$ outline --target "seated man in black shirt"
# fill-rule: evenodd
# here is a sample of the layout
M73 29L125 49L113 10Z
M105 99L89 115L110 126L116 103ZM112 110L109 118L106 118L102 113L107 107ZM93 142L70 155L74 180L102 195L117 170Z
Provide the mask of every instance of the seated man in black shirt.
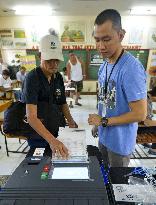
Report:
M24 81L22 94L21 99L22 102L26 103L26 110L27 120L31 127L39 134L39 138L35 139L32 135L32 138L28 139L28 144L32 147L41 147L46 146L48 142L53 152L58 154L63 157L68 157L68 150L63 143L56 139L61 121L61 114L62 112L68 122L69 127L73 128L77 126L70 113L68 106L66 102L65 91L63 80L61 75L58 71L58 67L60 60L63 60L61 45L58 37L54 32L53 34L44 36L41 40L40 46L41 56L41 66L29 72ZM42 116L46 117L45 121Z

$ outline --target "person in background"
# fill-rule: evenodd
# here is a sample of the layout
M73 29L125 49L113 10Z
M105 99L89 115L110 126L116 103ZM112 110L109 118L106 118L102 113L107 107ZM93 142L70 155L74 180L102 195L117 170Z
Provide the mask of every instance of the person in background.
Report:
M156 133L156 120L148 119L148 118L144 121L144 125L148 127L149 128L148 132L149 134L149 129L150 131L150 128L152 133ZM148 153L154 155L156 155L156 143L152 143L151 146L147 146L149 147Z
M12 82L10 78L10 74L8 70L3 70L2 73L2 75L0 75L0 85L1 97L5 95L5 93L4 92L9 89L12 88Z
M21 66L19 70L16 74L16 76L18 83L20 83L22 85L26 76L27 72L26 73L26 68L23 66Z
M63 67L62 72L60 72L63 78L64 83L68 83L68 81L67 68L65 67Z
M101 152L104 163L107 167L108 163L112 167L127 167L130 161L131 155L135 148L138 125L138 122L145 120L147 112L147 105L146 76L145 69L139 61L129 53L124 50L121 44L125 34L125 30L122 29L121 18L119 12L113 9L108 9L103 11L96 17L94 25L94 31L93 33L97 48L100 53L103 57L104 61L99 70L98 77L98 81L100 86L98 100L98 114L90 114L88 120L89 125L94 125L93 132L98 128L99 144L99 148Z
M8 64L4 63L2 58L0 58L0 73L1 75L3 70L7 70L7 65Z
M67 120L70 128L75 128L77 126L71 115L66 101L64 83L61 75L58 71L58 66L60 61L63 61L63 57L62 53L61 44L58 36L54 30L52 30L50 35L47 35L42 38L40 42L41 60L41 65L35 69L31 70L27 75L23 84L22 96L21 97L21 102L26 103L26 112L27 120L30 126L37 132L40 137L37 139L32 138L27 140L30 147L44 147L49 145L53 152L63 157L68 157L68 150L66 146L62 142L57 139L60 123L60 114L62 113ZM48 116L48 126L45 126L42 119L39 118L38 113L42 112L46 112L46 119ZM49 108L47 112L46 111L48 106Z
M148 101L147 112L148 113L146 118L144 122L142 123L147 127L139 127L138 129L138 133L147 133L145 132L150 133L154 133L155 135L156 131L156 120L153 120L154 115L152 114L156 114L156 110L153 110L152 101L152 97L156 97L156 87L153 87L152 90L148 91L148 99L147 97ZM154 155L156 155L156 143L152 143L151 145L146 143L142 145L144 145L144 146L149 148L148 153Z
M13 91L12 88L13 90L13 85L16 84L16 81L13 82L10 78L10 74L9 70L4 70L3 69L2 74L0 77L0 97L7 98L5 97L9 98L13 98L12 92L13 94L14 92L14 97L17 102L20 99L21 91L17 90ZM6 92L10 93L10 95L8 96L6 96Z
M67 69L65 66L63 69L63 72L60 72L63 78L64 84L65 84L65 88L71 88L71 83L72 82L68 81ZM73 91L67 90L66 91L66 96L69 97L72 95L73 95ZM69 107L72 108L74 107L72 101L74 100L70 98Z
M73 52L74 51L69 51L69 60L66 66L67 68L67 70L68 80L71 81L71 87L75 87L76 89L76 94L75 105L81 106L83 105L78 102L78 101L80 97L80 92L82 91L83 87L83 77L85 77L84 70L83 62L79 59L78 58ZM73 98L73 92L71 92L71 98Z

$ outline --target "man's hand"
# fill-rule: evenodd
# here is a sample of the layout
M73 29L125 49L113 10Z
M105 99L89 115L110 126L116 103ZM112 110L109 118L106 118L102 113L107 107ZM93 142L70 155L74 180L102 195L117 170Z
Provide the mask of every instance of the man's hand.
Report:
M68 121L69 128L78 128L78 127L77 123L73 120L69 122Z
M61 157L66 159L66 157L67 159L69 155L68 150L64 144L60 141L54 138L55 139L52 139L51 143L49 143L50 146L52 150L52 153L57 154L58 156L62 156Z
M99 115L95 114L89 114L89 116L88 121L89 125L93 125L100 126L101 124L101 117Z
M156 126L156 120L146 119L144 121L144 125L148 127L152 126Z

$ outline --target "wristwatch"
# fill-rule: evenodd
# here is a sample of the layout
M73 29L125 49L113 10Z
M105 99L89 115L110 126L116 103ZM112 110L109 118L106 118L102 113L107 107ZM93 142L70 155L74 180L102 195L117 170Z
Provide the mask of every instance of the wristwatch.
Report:
M108 122L108 118L104 117L101 119L102 125L103 127L107 127Z

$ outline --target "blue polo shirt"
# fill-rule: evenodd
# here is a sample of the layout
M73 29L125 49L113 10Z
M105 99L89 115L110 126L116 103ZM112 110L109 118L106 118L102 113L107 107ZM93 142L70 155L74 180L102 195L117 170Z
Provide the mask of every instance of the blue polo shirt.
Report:
M108 85L107 100L104 100L105 93L104 91L105 87L106 73L106 66L107 68L107 80L113 66L114 65L104 61L99 70L98 79L100 87L99 91L99 95L98 112L100 116L105 116L109 118L112 117L119 116L125 113L130 112L130 107L129 109L128 103L146 98L147 94L146 87L146 75L145 70L141 63L133 56L129 53L125 52L121 57L119 61L115 66L112 74L109 81ZM132 153L135 147L138 125L138 123L131 123L125 124L105 127L99 126L99 141L110 150L118 154L123 155L128 155Z

